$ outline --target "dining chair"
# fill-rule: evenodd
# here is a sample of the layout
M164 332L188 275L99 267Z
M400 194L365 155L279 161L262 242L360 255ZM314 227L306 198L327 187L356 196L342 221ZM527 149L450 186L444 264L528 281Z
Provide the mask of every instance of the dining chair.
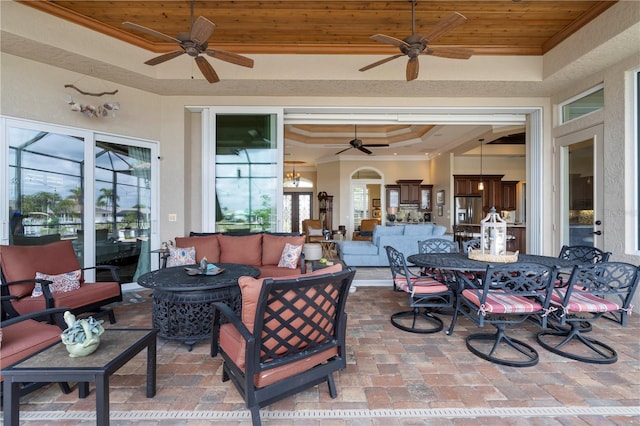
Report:
M526 262L516 262L497 266L488 266L481 283L471 280L462 272L456 271L459 282L465 285L457 299L456 310L466 316L480 328L489 323L497 328L496 333L475 333L466 337L466 347L477 356L494 363L516 367L532 366L538 363L539 356L536 350L525 342L506 335L506 326L520 324L535 315L539 318L541 327L546 327L551 297L556 274L555 267Z
M463 242L462 245L462 249L464 254L468 254L469 250L469 249L474 250L480 250L481 248L481 239L479 238L475 238Z
M418 241L418 251L420 254L427 253L425 254L440 253L459 253L459 245L457 241L455 241L443 238L431 238ZM439 280L445 279L442 272L436 270L432 270L421 268L421 275L430 275Z
M558 257L567 260L574 260L583 263L594 263L607 262L612 252L607 252L592 246L576 245L572 246L564 245L561 249L560 253Z
M399 312L391 315L391 324L404 331L424 334L440 332L443 328L443 321L432 313L434 309L445 308L453 308L455 303L455 293L450 286L429 276L419 276L410 271L402 253L390 246L385 246L395 288L410 294L409 303L411 310ZM458 313L454 311L454 317L451 324L455 324Z
M575 266L566 285L554 288L550 305L557 308L549 320L550 329L537 333L537 342L546 349L561 356L588 363L609 364L617 361L617 352L608 344L584 335L593 330L592 323L606 314L618 314L620 325L625 326L632 309L631 302L640 280L640 267L622 262L602 262L602 263L579 265Z

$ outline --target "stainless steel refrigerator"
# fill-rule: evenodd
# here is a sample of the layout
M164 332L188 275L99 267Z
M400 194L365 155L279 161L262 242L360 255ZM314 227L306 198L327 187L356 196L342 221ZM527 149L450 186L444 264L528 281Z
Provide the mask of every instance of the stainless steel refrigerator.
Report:
M481 219L484 219L483 214L482 197L476 196L466 196L464 197L455 197L455 221L456 225L465 224L480 224Z

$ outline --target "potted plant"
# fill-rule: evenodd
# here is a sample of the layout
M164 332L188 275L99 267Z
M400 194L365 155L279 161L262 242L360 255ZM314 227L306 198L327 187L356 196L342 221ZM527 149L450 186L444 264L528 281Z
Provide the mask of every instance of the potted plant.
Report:
M88 355L94 352L97 348L100 342L100 336L104 331L102 325L103 321L95 320L92 316L85 319L76 320L76 316L67 310L64 314L64 320L68 327L61 335L62 341L71 357L79 357Z

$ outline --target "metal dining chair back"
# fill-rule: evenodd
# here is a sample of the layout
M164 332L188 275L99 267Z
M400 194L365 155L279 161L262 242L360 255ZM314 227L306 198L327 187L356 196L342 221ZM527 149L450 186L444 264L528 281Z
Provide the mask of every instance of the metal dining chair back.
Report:
M617 362L617 352L610 345L584 334L590 330L589 336L593 336L592 322L608 314L616 315L620 324L625 326L632 309L631 303L640 280L640 267L622 262L603 262L594 264L579 265L575 266L568 281L564 287L554 287L551 304L558 309L551 315L553 329L541 331L537 335L538 343L545 348L561 356L584 362L602 364Z
M441 238L429 238L429 239L418 241L418 247L419 253L459 253L459 246L457 242L452 240Z
M577 245L572 246L564 245L562 248L558 257L567 260L575 260L581 263L596 263L607 262L612 252L606 252L593 246Z
M469 252L469 249L474 250L480 250L481 248L481 239L479 238L475 238L463 242L462 245L463 253L466 254Z

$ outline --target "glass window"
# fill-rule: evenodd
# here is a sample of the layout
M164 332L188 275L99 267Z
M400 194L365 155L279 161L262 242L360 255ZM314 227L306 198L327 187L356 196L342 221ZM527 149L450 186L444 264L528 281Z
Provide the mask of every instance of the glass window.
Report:
M603 108L604 106L604 87L600 85L565 102L560 104L561 116L561 123L565 123L572 120L590 113Z
M277 230L276 193L280 190L278 179L278 154L275 133L275 116L268 114L217 114L216 119L216 153L215 157L216 195L216 231L225 232L256 232Z

